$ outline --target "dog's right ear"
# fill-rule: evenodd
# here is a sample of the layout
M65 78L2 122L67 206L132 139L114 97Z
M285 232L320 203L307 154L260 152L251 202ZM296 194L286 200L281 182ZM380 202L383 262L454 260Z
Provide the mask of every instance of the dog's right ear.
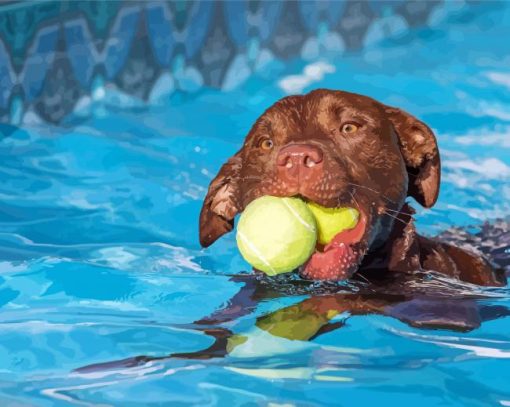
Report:
M200 243L203 247L208 247L220 237L233 229L235 216L239 211L240 206L239 199L239 175L242 162L239 151L223 165L215 178L211 182L200 213L199 229Z

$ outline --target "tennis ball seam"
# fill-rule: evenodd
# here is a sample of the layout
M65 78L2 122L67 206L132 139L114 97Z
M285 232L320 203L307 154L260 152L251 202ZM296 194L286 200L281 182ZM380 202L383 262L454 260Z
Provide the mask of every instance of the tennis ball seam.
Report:
M314 225L311 225L307 222L296 212L294 208L292 208L290 204L284 199L282 199L282 201L287 208L302 225L310 231L314 233L316 233L316 229Z
M237 232L239 236L243 241L257 256L272 272L272 273L276 273L275 269L272 266L268 260L262 254L256 246L256 245L251 242L243 233L238 230Z

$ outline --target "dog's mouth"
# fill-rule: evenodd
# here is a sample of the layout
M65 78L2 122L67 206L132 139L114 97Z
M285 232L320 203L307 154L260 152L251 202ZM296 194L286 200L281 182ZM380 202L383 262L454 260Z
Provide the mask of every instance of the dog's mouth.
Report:
M372 228L371 221L373 215L371 210L367 208L362 197L358 194L355 199L352 195L352 201L345 196L336 197L332 200L323 197L300 194L281 194L271 191L271 195L285 197L296 197L308 203L317 205L325 209L330 208L337 208L351 209L358 213L358 218L356 224L340 231L326 244L317 243L315 250L308 260L301 266L297 270L303 279L315 281L319 280L338 281L349 279L357 270L369 246L369 235Z
M363 243L367 230L367 216L360 210L358 221L355 226L349 229L343 230L336 234L328 244L324 245L318 244L316 249L310 258L300 269L300 274L303 278L311 280L329 280L336 281L348 279L355 273L366 251L366 244Z

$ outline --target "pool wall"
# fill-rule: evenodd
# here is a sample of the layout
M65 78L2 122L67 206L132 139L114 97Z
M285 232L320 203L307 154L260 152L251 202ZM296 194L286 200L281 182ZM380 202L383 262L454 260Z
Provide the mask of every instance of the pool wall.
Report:
M346 53L365 47L384 38L404 35L412 28L430 26L447 15L475 8L477 2L402 1L289 1L281 2L229 1L223 2L201 1L145 2L123 1L40 1L8 2L0 6L0 121L19 125L28 118L57 123L83 102L103 97L106 86L143 100L155 99L154 90L193 93L205 86L228 90L240 84L254 72L263 68L271 61L297 57L313 60L325 55Z

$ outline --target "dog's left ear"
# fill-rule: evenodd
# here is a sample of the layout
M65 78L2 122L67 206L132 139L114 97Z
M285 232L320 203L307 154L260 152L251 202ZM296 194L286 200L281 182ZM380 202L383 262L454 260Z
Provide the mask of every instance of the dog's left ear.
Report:
M241 167L241 158L238 152L224 164L217 175L211 182L200 213L199 230L199 234L200 242L203 247L208 247L224 234L230 232L233 228L235 215L239 212L239 174Z
M386 107L386 112L398 136L400 149L406 165L409 176L408 195L412 197L423 206L427 208L432 207L435 203L439 194L440 180L440 158L437 144L435 136L429 127L422 122L411 115L397 108Z

